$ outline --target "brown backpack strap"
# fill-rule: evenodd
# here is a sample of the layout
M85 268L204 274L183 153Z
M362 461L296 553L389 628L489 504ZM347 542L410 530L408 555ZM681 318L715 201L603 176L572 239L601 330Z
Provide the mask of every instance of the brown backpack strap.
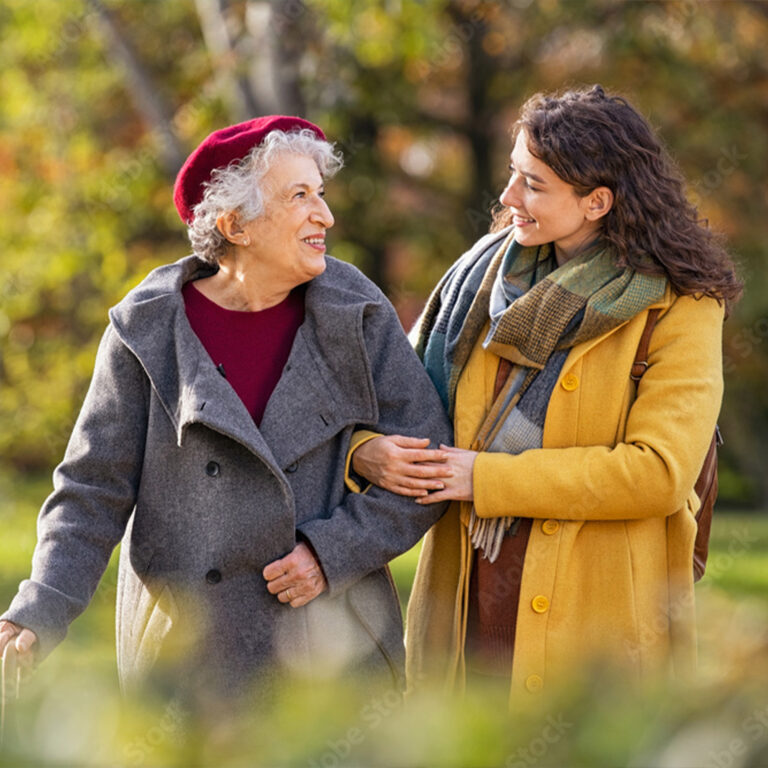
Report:
M648 358L650 339L661 310L657 308L649 310L645 326L639 342L629 378L638 383L648 368Z
M700 500L700 506L695 516L697 524L697 534L695 540L693 557L694 581L698 581L704 574L708 555L710 532L714 507L718 492L717 449L722 440L718 426L716 427L705 459L694 489Z
M711 525L714 505L717 497L718 487L717 464L717 447L723 443L719 428L716 426L706 457L695 484L695 491L700 501L700 506L696 514L697 532L694 544L693 561L693 573L694 581L698 581L704 574L707 560ZM648 357L650 338L660 313L660 309L653 309L648 312L646 324L639 342L630 376L633 381L639 382L648 367Z

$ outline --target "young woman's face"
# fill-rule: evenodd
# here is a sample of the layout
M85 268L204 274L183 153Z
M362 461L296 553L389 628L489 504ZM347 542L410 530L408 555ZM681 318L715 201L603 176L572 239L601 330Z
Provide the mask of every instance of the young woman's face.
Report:
M576 254L580 248L591 240L599 227L599 219L607 210L596 216L594 195L579 197L573 187L558 177L552 169L528 150L527 139L524 131L520 131L511 155L510 179L500 198L502 204L511 209L514 217L515 239L520 245L531 246L554 242L558 262L562 263Z

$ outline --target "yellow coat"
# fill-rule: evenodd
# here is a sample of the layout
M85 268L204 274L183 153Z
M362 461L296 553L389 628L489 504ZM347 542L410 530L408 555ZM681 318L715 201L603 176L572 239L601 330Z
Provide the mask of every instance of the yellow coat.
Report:
M515 515L534 519L523 568L510 693L535 692L580 671L590 659L617 663L638 677L663 669L679 674L691 671L695 663L695 641L692 557L698 500L692 490L714 430L722 395L721 337L724 308L714 300L677 297L670 291L655 307L663 309L650 341L649 367L636 392L629 373L648 313L643 311L620 327L571 349L552 394L544 424L543 447L520 454L480 453L474 465L474 504L479 517ZM471 504L454 502L445 515L426 535L407 614L407 669L411 682L437 675L452 688L463 689L468 580L474 554L466 532ZM454 428L456 446L469 449L490 406L499 358L477 344L458 383Z

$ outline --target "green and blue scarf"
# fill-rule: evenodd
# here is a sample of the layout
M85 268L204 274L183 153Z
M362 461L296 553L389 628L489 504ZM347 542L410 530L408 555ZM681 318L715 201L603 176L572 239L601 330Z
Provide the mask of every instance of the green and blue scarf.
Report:
M661 299L667 290L667 278L617 266L613 250L595 245L558 267L552 244L524 248L515 241L513 228L483 238L451 267L433 292L415 328L413 342L451 417L454 413L458 379L486 323L491 325L483 344L486 349L513 363L511 370L476 439L481 450L515 452L541 447L544 421L549 398L571 347L606 333ZM514 523L514 517L479 519L473 512L469 527L473 543L492 561L496 559L504 536ZM514 499L510 499L510 509L514 509Z

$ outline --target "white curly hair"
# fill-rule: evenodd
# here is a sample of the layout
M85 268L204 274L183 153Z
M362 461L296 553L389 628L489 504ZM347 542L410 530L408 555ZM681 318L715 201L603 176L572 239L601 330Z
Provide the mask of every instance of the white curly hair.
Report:
M200 258L212 264L218 264L231 245L218 229L216 222L221 213L237 212L245 223L256 218L264 212L264 198L260 183L278 157L285 154L294 154L307 156L313 159L324 179L332 177L343 165L341 153L335 150L333 144L321 139L309 128L286 132L276 130L271 132L243 158L234 161L225 167L213 170L210 182L206 182L203 198L193 209L194 218L188 229L188 234L194 253Z

